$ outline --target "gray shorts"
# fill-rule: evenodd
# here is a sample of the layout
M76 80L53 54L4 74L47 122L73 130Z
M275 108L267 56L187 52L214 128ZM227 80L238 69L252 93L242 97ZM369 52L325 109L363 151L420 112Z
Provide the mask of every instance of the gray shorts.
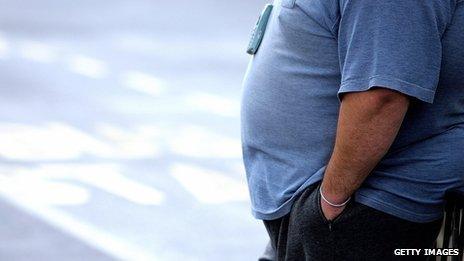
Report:
M276 257L278 261L323 260L419 260L429 260L424 256L410 256L406 257L394 256L394 250L400 248L414 249L421 248L433 248L442 224L442 219L427 223L417 223L405 220L382 212L351 200L340 215L332 221L328 221L322 213L320 203L319 182L305 189L295 202L290 213L278 219L263 221L271 239L271 243L276 251Z

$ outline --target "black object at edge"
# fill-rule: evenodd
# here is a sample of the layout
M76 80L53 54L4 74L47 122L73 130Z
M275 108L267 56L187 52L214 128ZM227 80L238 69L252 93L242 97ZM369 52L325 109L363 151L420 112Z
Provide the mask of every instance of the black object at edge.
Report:
M462 260L463 256L464 248L464 192L460 191L450 191L446 193L446 201L445 210L446 216L445 221L445 225L443 237L443 248L452 248L461 250L459 256L452 256L450 260L455 261ZM442 255L441 260L442 261L448 260L448 257Z

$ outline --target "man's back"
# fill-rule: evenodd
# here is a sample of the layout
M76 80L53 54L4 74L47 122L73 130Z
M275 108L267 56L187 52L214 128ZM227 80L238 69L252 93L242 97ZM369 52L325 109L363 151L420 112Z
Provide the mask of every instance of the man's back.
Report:
M444 191L464 186L464 63L464 29L464 2L431 0L373 0L277 0L261 47L251 62L245 81L242 105L242 132L245 164L250 188L254 215L261 219L275 219L288 213L295 197L307 187L321 180L334 145L339 108L339 97L345 93L364 91L377 86L385 87L413 97L402 126L391 148L356 193L356 201L398 217L417 222L429 222L442 216Z

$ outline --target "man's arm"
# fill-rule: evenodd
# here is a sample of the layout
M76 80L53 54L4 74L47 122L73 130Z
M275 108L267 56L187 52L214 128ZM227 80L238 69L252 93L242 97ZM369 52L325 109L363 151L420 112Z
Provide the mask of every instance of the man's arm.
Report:
M368 91L347 93L343 97L340 109L335 145L334 150L327 167L322 184L322 191L326 199L333 203L339 204L343 202L357 190L365 179L389 149L397 134L409 106L409 97L398 92L383 88L375 88ZM344 209L332 207L325 202L321 201L323 211L329 221L334 218Z

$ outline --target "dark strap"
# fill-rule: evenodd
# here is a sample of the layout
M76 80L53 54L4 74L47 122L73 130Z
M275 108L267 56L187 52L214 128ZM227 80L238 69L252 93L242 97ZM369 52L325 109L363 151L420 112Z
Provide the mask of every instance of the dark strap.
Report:
M444 232L443 248L449 248L460 249L460 256L454 256L450 259L453 261L462 260L464 249L464 191L450 191L446 193L446 201L445 212L446 214ZM445 256L440 259L443 261L448 259Z

